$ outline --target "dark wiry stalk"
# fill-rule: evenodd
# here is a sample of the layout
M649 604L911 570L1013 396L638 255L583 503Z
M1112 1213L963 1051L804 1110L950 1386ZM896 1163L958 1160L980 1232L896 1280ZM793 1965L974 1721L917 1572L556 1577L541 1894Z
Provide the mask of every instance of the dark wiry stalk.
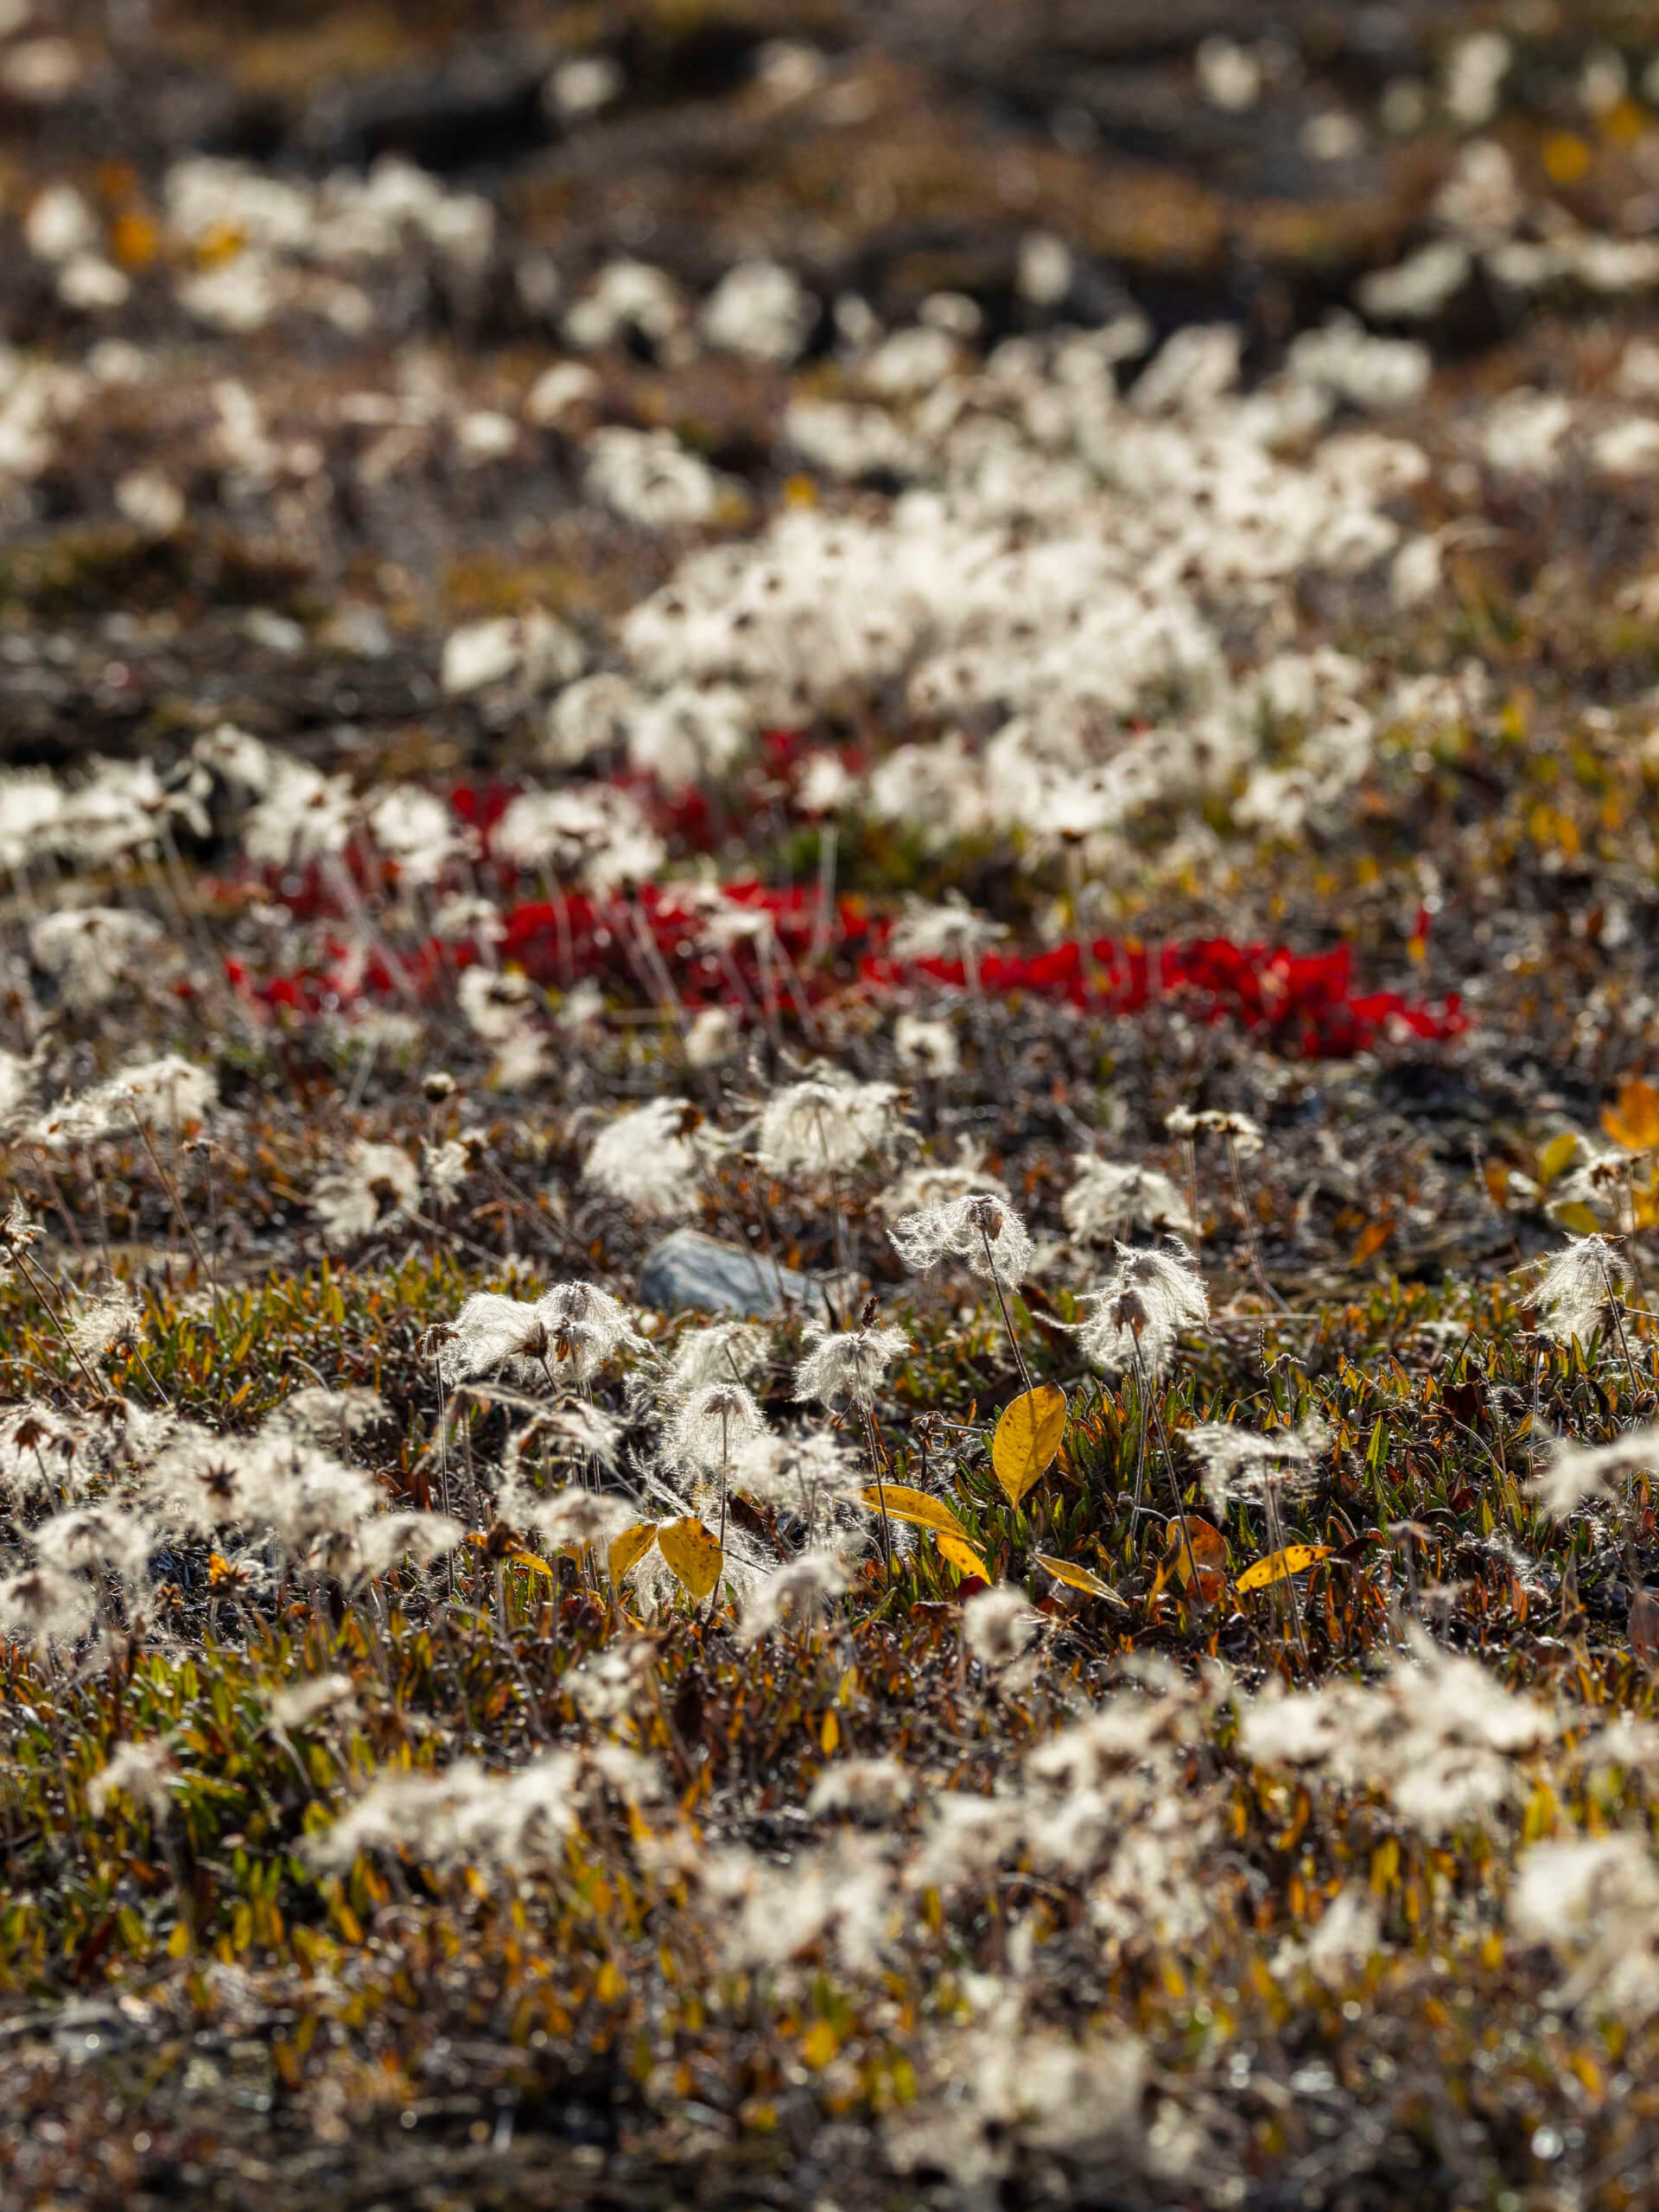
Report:
M1641 1395L1641 1388L1633 1358L1624 1326L1619 1301L1612 1283L1610 1272L1604 1260L1600 1266L1607 1296L1608 1308L1615 1328L1634 1396Z
M1284 1309L1285 1302L1268 1280L1262 1263L1253 1217L1245 1194L1236 1140L1230 1132L1225 1139L1231 1179L1246 1245L1248 1262L1251 1273L1262 1291L1275 1306Z
M101 1254L107 1279L113 1283L115 1277L109 1242L107 1222L100 1181L93 1168L89 1152L83 1147L81 1154L81 1168L92 1191L94 1198Z
M1169 1474L1187 1560L1195 1601L1203 1595L1179 1478L1160 1413L1153 1394L1146 1364L1141 1354L1137 1331L1132 1339L1138 1380L1147 1406L1154 1420Z
M878 1497L885 1571L890 1580L893 1573L893 1552L891 1531L886 1503L882 1474L882 1464L876 1440L871 1405L861 1404L866 1431L867 1447L869 1452Z
M991 1279L1014 1360L1021 1378L1023 1390L1028 1396L1032 1390L1031 1380L1014 1328L1009 1311L1001 1286L985 1223L982 1217L978 1224Z
M96 1398L105 1396L105 1388L92 1373L76 1344L54 1300L60 1296L42 1271L37 1270L21 1245L13 1245L10 1255L42 1300L42 1305ZM46 1295L49 1288L52 1297Z
M721 1435L721 1512L718 1543L723 1567L728 1522L729 1458L728 1413L722 1405L720 1417ZM718 1598L721 1574L717 1571L715 1585L710 1592L705 1625L711 1624Z
M837 1274L844 1276L849 1269L839 1196L838 1183L823 1127L822 1107L814 1107L814 1116L824 1158L831 1198L834 1241Z
M1269 1480L1264 1486L1264 1499L1269 1527L1269 1549L1279 1555L1287 1571L1282 1578L1286 1589L1298 1643L1305 1667L1311 1665L1294 1586L1294 1576L1289 1573L1282 1525L1279 1512L1275 1485Z
M136 1125L142 1141L160 1180L175 1215L182 1229L197 1262L204 1282L212 1281L212 1270L183 1206L175 1185L162 1164L141 1115L136 1118Z

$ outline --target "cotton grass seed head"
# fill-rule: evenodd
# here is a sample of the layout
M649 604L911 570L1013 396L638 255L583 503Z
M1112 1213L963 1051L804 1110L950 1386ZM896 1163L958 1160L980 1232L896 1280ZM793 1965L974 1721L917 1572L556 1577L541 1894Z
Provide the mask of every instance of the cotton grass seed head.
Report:
M987 1192L965 1195L899 1220L888 1233L905 1263L918 1272L925 1272L950 1257L960 1260L972 1274L1007 1290L1018 1285L1030 1266L1034 1247L1024 1221L1012 1206Z
M1566 1520L1590 1502L1615 1494L1622 1483L1637 1475L1659 1470L1659 1425L1648 1425L1632 1431L1599 1447L1580 1445L1569 1438L1557 1439L1550 1446L1544 1466L1528 1486L1553 1520Z
M766 1332L749 1323L726 1322L687 1331L676 1344L664 1381L664 1394L671 1399L682 1399L705 1384L730 1380L750 1383L765 1365L770 1353Z
M89 1585L80 1578L49 1566L36 1566L0 1580L0 1633L41 1651L76 1642L89 1631L93 1619L93 1597Z
M1542 1332L1565 1345L1575 1339L1586 1344L1608 1323L1611 1300L1623 1298L1629 1286L1629 1268L1621 1253L1601 1236L1573 1236L1560 1251L1542 1262L1534 1296Z
M761 1505L798 1513L811 1523L823 1506L855 1500L868 1478L848 1448L834 1435L818 1429L795 1435L779 1435L767 1432L751 1438L734 1456L731 1477L732 1488Z
M169 1781L177 1770L175 1759L163 1738L155 1738L118 1745L103 1767L86 1783L87 1808L95 1818L102 1817L112 1798L120 1794L143 1808L153 1820L163 1817L171 1807Z
M760 1115L754 1151L764 1166L776 1175L840 1173L887 1147L893 1131L897 1090L886 1082L861 1083L831 1067L779 1090L766 1102Z
M1001 1669L1021 1657L1043 1624L1041 1617L1019 1591L1000 1584L967 1598L962 1610L962 1630L968 1655L991 1669Z
M1075 1157L1076 1179L1062 1201L1062 1213L1070 1234L1083 1243L1114 1241L1135 1227L1192 1235L1194 1228L1185 1198L1169 1178L1156 1169L1109 1162L1089 1153Z
M1105 1282L1077 1300L1089 1313L1081 1327L1081 1340L1086 1354L1109 1374L1122 1373L1140 1364L1149 1376L1161 1371L1183 1332L1202 1328L1209 1321L1209 1300L1192 1253L1178 1239L1171 1237L1163 1249L1116 1245L1117 1265Z
M798 1402L817 1402L828 1407L844 1402L863 1408L869 1408L891 1363L908 1351L909 1341L901 1329L869 1326L847 1332L828 1332L814 1323L806 1332L807 1353L795 1370L793 1395Z
M379 1231L397 1230L415 1209L419 1192L419 1174L414 1162L400 1147L384 1143L363 1141L356 1144L345 1169L321 1179L313 1189L313 1206L328 1244L342 1249Z
M664 1441L671 1465L695 1475L714 1475L730 1469L733 1455L761 1432L765 1422L753 1396L745 1386L733 1380L714 1381L692 1390L675 1410Z
M1182 1440L1200 1462L1205 1497L1212 1510L1219 1515L1235 1497L1259 1498L1271 1492L1276 1496L1306 1484L1312 1478L1315 1460L1329 1442L1328 1430L1315 1416L1297 1427L1258 1433L1223 1422L1199 1423L1182 1433Z
M738 1633L742 1644L751 1645L786 1619L798 1633L806 1632L815 1626L823 1606L847 1588L848 1569L841 1554L831 1548L806 1549L757 1582L744 1602Z
M692 1133L701 1117L697 1109L683 1098L664 1098L620 1116L600 1135L589 1149L582 1171L583 1179L597 1190L624 1203L644 1217L684 1219L698 1211L702 1202L698 1163Z

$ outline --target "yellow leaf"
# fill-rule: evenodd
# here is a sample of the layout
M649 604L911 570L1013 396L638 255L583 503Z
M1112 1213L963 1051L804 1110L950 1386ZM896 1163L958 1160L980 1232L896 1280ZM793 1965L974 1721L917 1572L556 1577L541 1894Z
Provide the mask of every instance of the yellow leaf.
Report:
M1238 1576L1236 1587L1242 1592L1259 1589L1300 1572L1331 1555L1332 1546L1294 1545L1257 1559Z
M555 1580L554 1571L549 1563L537 1555L523 1549L515 1549L505 1555L512 1563L524 1567L550 1580Z
M820 2070L830 2064L836 2056L838 2045L836 2032L830 2020L819 2018L802 2039L800 2051L803 2063L813 2070Z
M619 1586L657 1541L658 1531L655 1524L639 1524L625 1531L612 1542L608 1554L608 1568L612 1584Z
M1012 1506L1016 1506L1047 1469L1058 1453L1065 1429L1067 1408L1065 1393L1055 1386L1044 1384L1012 1400L998 1421L992 1445L993 1465L999 1481Z
M825 1712L820 1732L821 1749L826 1757L834 1754L840 1741L840 1728L837 1716L833 1707Z
M1543 166L1551 183L1558 187L1571 186L1581 181L1592 165L1592 149L1585 140L1572 131L1560 130L1551 132L1544 140L1542 149Z
M974 1575L988 1583L991 1580L988 1567L963 1538L942 1532L935 1532L934 1541L942 1556L961 1573Z
M1542 1148L1537 1160L1538 1178L1541 1185L1548 1186L1570 1164L1578 1148L1579 1140L1576 1132L1567 1131L1560 1134Z
M1616 1107L1604 1109L1601 1117L1603 1129L1618 1145L1634 1152L1659 1149L1659 1091L1650 1084L1638 1077L1629 1077L1621 1085Z
M879 1511L884 1498L887 1516L931 1530L965 1538L968 1533L958 1517L943 1502L921 1491L908 1486L888 1484L866 1486L861 1494L863 1503Z
M660 1525L656 1533L659 1548L665 1560L695 1599L702 1599L713 1590L720 1576L723 1554L718 1542L694 1516Z
M622 1995L625 1986L621 1976L614 1962L607 1958L601 1967L594 1982L594 1993L601 2004L613 2004Z
M1038 1564L1061 1583L1076 1590L1103 1599L1124 1610L1128 1610L1127 1602L1107 1582L1087 1568L1052 1556L1039 1553L1034 1554Z
M1583 1202L1571 1201L1556 1204L1550 1210L1552 1218L1558 1224L1575 1235L1586 1236L1598 1234L1602 1225L1593 1211Z

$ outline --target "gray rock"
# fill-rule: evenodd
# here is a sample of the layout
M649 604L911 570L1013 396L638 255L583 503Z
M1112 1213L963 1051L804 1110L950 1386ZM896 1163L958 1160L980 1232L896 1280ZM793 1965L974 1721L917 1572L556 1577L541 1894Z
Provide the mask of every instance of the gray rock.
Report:
M810 1312L822 1307L812 1280L797 1271L782 1268L759 1253L749 1253L689 1228L680 1228L658 1243L646 1256L640 1276L639 1293L642 1304L664 1312L689 1308L741 1318L766 1319L784 1313L787 1299Z

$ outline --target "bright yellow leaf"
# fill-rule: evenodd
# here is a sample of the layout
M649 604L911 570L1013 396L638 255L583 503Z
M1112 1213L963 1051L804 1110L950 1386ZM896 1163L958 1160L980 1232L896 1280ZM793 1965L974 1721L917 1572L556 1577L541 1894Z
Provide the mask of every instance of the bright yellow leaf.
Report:
M639 1524L624 1531L611 1544L608 1554L608 1569L613 1586L620 1586L628 1573L649 1551L657 1539L658 1532L655 1524Z
M1580 182L1590 168L1592 151L1584 139L1573 132L1562 130L1551 132L1545 140L1542 149L1543 167L1551 183L1558 187L1569 186Z
M721 1546L696 1518L688 1517L660 1526L656 1532L658 1547L669 1566L696 1600L706 1598L715 1587L720 1575L723 1556Z
M554 1570L547 1561L526 1550L515 1549L505 1555L512 1563L521 1566L550 1580L555 1579Z
M1332 1546L1293 1545L1260 1557L1239 1574L1236 1586L1240 1592L1260 1589L1301 1572L1332 1554Z
M820 1732L820 1743L822 1751L826 1757L835 1753L840 1740L840 1727L837 1716L833 1707L825 1712Z
M1068 1404L1063 1389L1046 1383L1014 1399L999 1419L993 1441L992 1458L997 1478L1012 1506L1017 1506L1056 1458L1065 1430Z
M1537 1160L1538 1179L1541 1185L1547 1186L1559 1177L1571 1163L1578 1148L1579 1140L1576 1132L1567 1131L1560 1134L1541 1150Z
M1579 1201L1558 1203L1550 1209L1553 1219L1563 1228L1576 1235L1586 1236L1599 1234L1602 1225L1594 1211L1586 1205Z
M1103 1599L1124 1610L1128 1610L1128 1604L1109 1584L1087 1568L1052 1556L1039 1553L1034 1555L1039 1566L1066 1586Z
M830 2064L836 2054L838 2044L835 2029L827 2019L818 2018L802 2039L799 2050L803 2063L812 2070L820 2070Z
M960 1520L944 1502L911 1486L888 1484L866 1486L860 1494L864 1503L873 1510L880 1510L884 1499L887 1517L966 1540L967 1531Z
M988 1583L992 1580L988 1566L963 1538L944 1532L935 1531L934 1541L942 1556L962 1574L976 1576Z

